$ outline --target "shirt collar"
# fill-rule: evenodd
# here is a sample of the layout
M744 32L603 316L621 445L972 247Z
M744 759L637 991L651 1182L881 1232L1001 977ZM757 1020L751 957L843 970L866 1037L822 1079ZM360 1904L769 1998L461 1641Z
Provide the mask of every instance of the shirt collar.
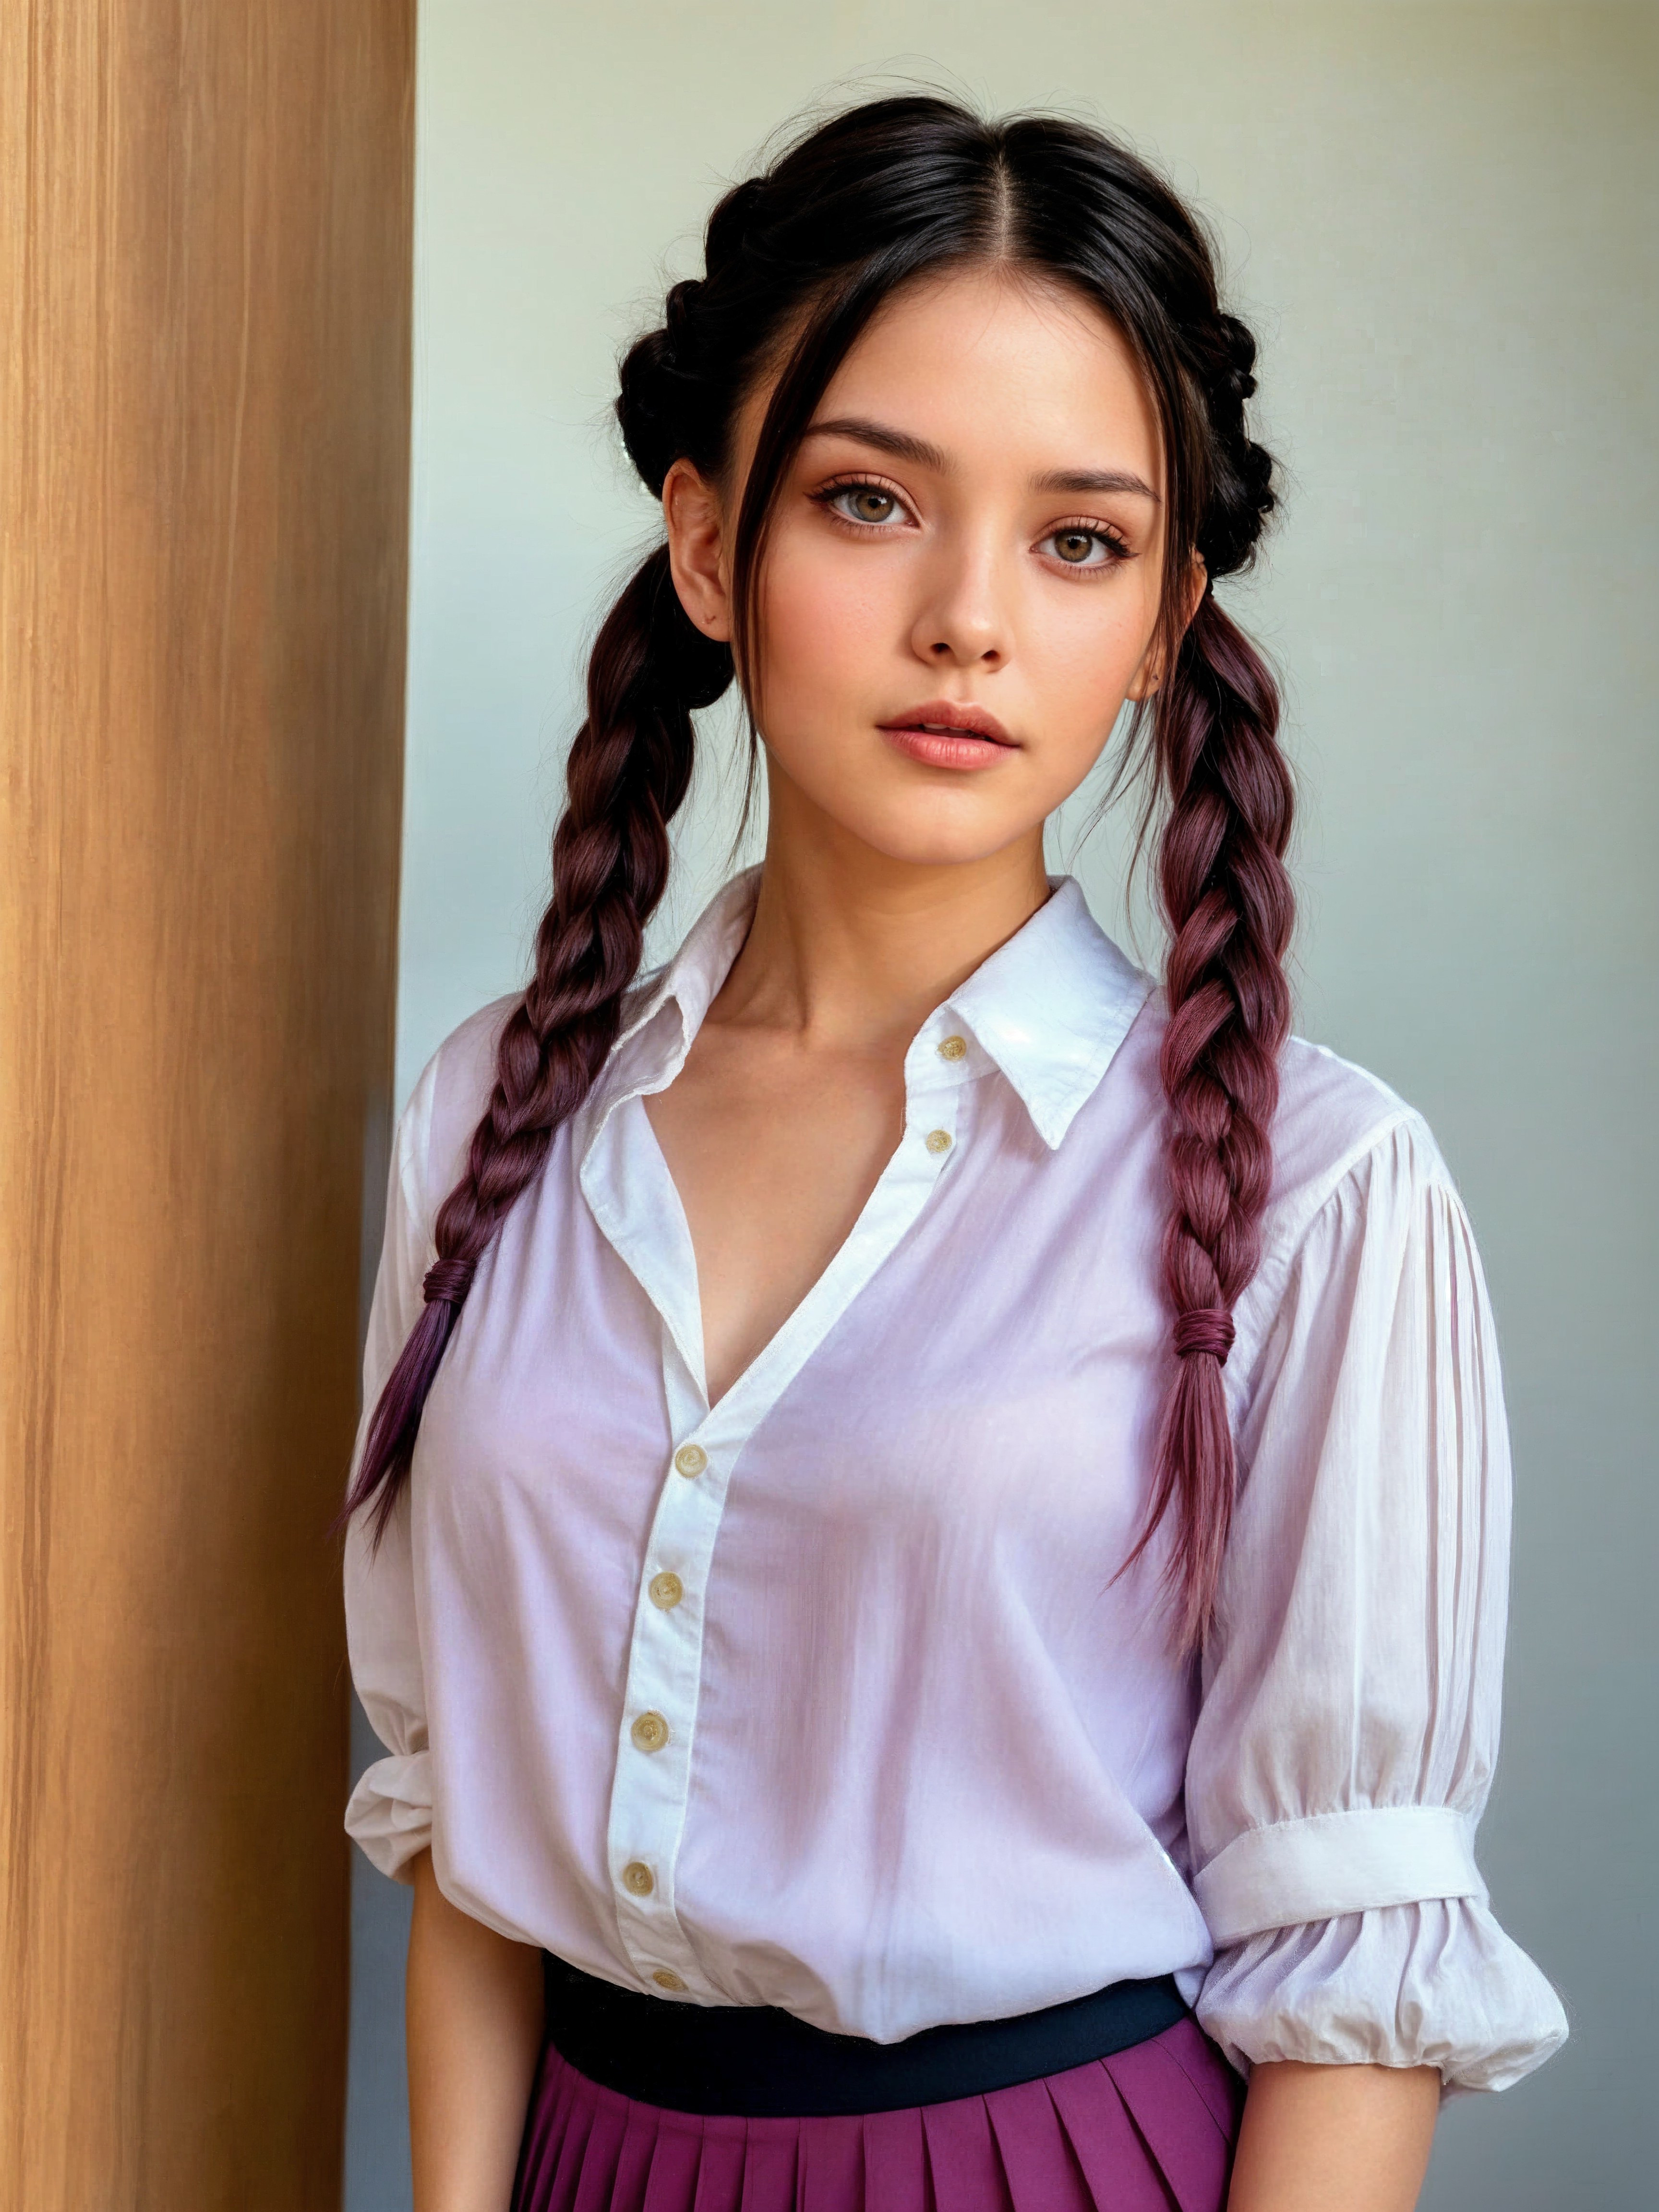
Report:
M1018 1094L1037 1132L1051 1150L1058 1147L1079 1110L1096 1090L1155 985L1099 928L1075 878L1050 878L1053 894L1045 904L953 993L942 1011L958 1018Z
M931 1081L969 1079L992 1063L1012 1086L1047 1146L1057 1149L1079 1110L1097 1086L1155 985L1098 927L1075 878L1051 877L1052 896L929 1017L907 1059L907 1076L914 1080L925 1068ZM670 963L636 985L594 1102L599 1121L627 1097L660 1091L674 1079L747 934L762 872L757 865L730 880L704 909ZM957 1030L966 1030L978 1049L951 1064L937 1056L938 1042Z

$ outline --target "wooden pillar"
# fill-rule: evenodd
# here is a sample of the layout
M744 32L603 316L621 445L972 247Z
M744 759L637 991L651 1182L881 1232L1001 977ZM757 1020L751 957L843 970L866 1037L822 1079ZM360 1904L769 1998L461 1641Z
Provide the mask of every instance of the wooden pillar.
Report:
M304 2212L338 2203L347 1993L346 1686L332 1514L353 1429L362 1173L389 1107L404 629L413 0L6 0L0 10L0 2204L5 2212Z

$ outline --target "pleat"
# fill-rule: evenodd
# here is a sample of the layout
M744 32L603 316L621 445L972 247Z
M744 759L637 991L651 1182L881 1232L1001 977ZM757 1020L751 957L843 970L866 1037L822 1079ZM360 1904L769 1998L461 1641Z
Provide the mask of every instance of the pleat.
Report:
M702 2138L692 2212L741 2212L748 2124L739 2118L710 2116L701 2118Z
M573 2077L571 2096L567 2100L552 2139L556 2149L540 2195L531 2200L538 2212L570 2212L593 2123L597 2100L595 2086L568 2069Z
M1230 2145L1236 2142L1244 2100L1244 2084L1217 2045L1193 2021L1187 2020L1170 2029L1159 2040L1185 2073Z
M623 2100L627 2123L613 2180L609 2212L643 2212L662 2118L653 2106Z
M864 2123L858 2115L816 2117L801 2122L801 2168L799 2184L800 2212L866 2212L864 2185Z
M930 2202L921 2108L914 2107L864 2116L864 2212L950 2212L950 2208L937 2208Z
M799 2203L801 2138L805 2122L762 2118L749 2121L743 2176L740 2212L795 2212Z
M993 2092L984 2099L996 2140L1013 2212L1097 2212L1045 2082L1040 2080Z
M599 2093L593 2097L593 2116L571 2202L571 2212L615 2212L616 2199L615 2185L621 2153L629 2131L634 2109L627 2100L611 2093Z
M1106 2212L1180 2212L1176 2204L1103 2062L1093 2062L1053 2076L1045 2084L1093 2203Z
M1231 2159L1232 2142L1161 2036L1103 2060L1181 2212L1213 2212L1224 2203Z
M534 2212L546 2202L546 2191L560 2140L561 2125L573 2094L571 2069L549 2048L545 2049L533 2089L512 2202L513 2212Z
M933 2203L943 2212L956 2212L956 2208L973 2208L973 2212L1007 2212L1008 2202L1002 2166L984 2096L971 2096L921 2108Z
M698 2185L702 2125L694 2117L659 2111L641 2212L690 2212Z

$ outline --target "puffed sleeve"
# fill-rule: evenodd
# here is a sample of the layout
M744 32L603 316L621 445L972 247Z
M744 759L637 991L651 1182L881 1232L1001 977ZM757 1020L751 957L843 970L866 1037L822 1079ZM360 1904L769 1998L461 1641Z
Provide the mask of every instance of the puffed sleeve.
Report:
M1260 1288L1269 1316L1240 1422L1241 1484L1187 1774L1195 1892L1217 1950L1196 2005L1200 2021L1236 2064L1277 2060L1437 2066L1446 2089L1504 2088L1540 2064L1565 2039L1567 2025L1556 1992L1492 1917L1473 1849L1498 1747L1510 1518L1509 1446L1492 1315L1467 1216L1427 1128L1410 1115L1396 1121L1336 1185L1288 1253L1266 1258Z
M413 1581L407 1487L377 1550L370 1549L371 1510L357 1513L348 1526L344 1553L344 1589L349 1663L354 1683L370 1723L389 1754L366 1769L350 1796L344 1826L380 1871L409 1881L408 1863L430 1843L432 1801L424 1686ZM389 1176L384 1239L368 1323L364 1358L363 1407L353 1460L353 1480L380 1393L422 1306L422 1278L434 1255L425 1188L436 1058L421 1079L398 1125Z

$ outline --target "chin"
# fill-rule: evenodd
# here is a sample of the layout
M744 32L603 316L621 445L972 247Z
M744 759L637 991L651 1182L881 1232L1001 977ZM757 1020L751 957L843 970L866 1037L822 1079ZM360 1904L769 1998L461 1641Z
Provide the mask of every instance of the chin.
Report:
M1014 820L916 818L913 812L901 817L887 816L877 821L847 821L842 826L868 847L897 865L921 867L945 867L974 864L988 859L1026 834L1031 825L1023 817Z
M852 755L827 744L820 750L780 749L768 744L771 768L781 771L782 783L772 793L805 831L811 816L897 866L938 868L982 862L1030 832L1046 815L1041 801L1048 794L1036 778L1006 779L994 772L927 781L882 749Z

